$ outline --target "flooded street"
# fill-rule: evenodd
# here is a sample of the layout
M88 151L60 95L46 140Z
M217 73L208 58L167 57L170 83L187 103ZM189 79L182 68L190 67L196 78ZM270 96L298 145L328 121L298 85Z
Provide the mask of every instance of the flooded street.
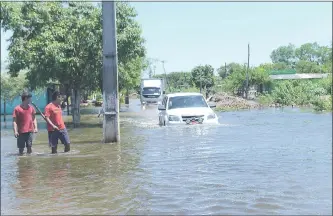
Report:
M327 214L332 214L332 113L318 114L291 109L272 109L218 113L220 125L216 126L194 125L170 127L158 127L157 107L141 110L137 101L133 101L129 109L121 114L121 144L101 144L102 134L102 118L98 119L96 115L82 115L82 129L68 129L72 144L72 152L50 156L48 147L46 130L40 119L40 131L33 146L33 155L18 157L15 139L10 128L4 129L2 125L1 148L1 214L116 214L150 214L154 215L179 214L191 215L196 214ZM63 145L59 145L59 152L63 152Z

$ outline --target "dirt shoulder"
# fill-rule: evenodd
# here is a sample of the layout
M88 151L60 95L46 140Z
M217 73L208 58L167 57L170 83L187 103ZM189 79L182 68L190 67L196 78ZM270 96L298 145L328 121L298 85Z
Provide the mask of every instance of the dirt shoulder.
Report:
M251 100L247 100L243 98L235 96L232 96L226 93L217 93L210 98L209 101L212 101L216 103L216 109L219 110L230 110L249 109L255 109L260 107L260 105L258 102Z

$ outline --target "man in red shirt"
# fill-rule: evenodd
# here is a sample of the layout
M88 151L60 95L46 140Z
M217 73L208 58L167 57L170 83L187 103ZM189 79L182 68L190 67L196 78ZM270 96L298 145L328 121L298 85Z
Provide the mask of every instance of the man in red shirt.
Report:
M65 146L64 151L66 152L70 151L70 143L69 136L62 117L62 109L61 104L63 100L63 98L59 91L55 91L52 96L52 102L48 104L45 108L45 114L46 120L48 124L48 134L49 144L52 149L52 154L56 154L57 152L57 148L59 138L60 140Z
M24 92L21 96L22 102L20 105L16 106L13 112L13 125L14 135L17 139L17 146L19 149L19 154L22 155L25 147L27 148L27 153L30 154L32 153L32 149L33 133L35 133L38 131L37 126L37 122L35 116L36 113L34 109L30 104L32 95L26 92Z

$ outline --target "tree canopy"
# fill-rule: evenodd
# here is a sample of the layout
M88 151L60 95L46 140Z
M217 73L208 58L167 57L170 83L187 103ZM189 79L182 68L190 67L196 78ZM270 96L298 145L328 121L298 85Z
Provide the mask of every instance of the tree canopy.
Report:
M5 102L9 102L13 101L16 97L20 96L20 95L27 87L27 81L25 78L25 74L21 74L17 77L12 78L7 74L1 74L0 78L1 80L1 99Z
M95 90L101 86L102 58L102 20L101 7L95 7L91 3L81 2L70 2L66 4L59 2L24 2L20 3L4 2L1 5L1 24L5 31L10 30L14 33L10 39L9 54L9 73L13 76L17 76L20 71L24 69L28 69L27 78L33 87L45 86L50 80L57 80L62 84L66 84L71 88L85 90L83 89ZM117 24L117 40L119 72L119 88L132 87L140 81L141 73L145 66L144 61L146 51L144 45L144 40L141 35L141 28L135 19L137 15L136 11L127 3L117 2L116 6Z
M214 68L210 65L203 65L205 66L199 65L201 66L196 66L196 67L192 69L191 73L192 77L192 81L197 88L200 88L200 85L202 85L202 88L209 88L213 87L214 83Z
M297 73L332 73L332 47L326 46L321 46L317 42L312 43L308 43L304 44L299 47L297 47L291 44L287 46L281 46L271 52L271 58L273 63L276 67L276 69L284 69L291 68L296 69Z

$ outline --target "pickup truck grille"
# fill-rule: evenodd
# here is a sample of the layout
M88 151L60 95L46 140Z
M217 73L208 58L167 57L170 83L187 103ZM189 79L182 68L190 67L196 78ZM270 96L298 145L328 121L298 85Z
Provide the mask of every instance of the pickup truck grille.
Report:
M143 95L143 97L148 98L157 98L161 96L159 95Z
M193 119L197 121L199 118L203 118L205 116L203 115L182 115L182 119L184 122L189 119L192 120Z

